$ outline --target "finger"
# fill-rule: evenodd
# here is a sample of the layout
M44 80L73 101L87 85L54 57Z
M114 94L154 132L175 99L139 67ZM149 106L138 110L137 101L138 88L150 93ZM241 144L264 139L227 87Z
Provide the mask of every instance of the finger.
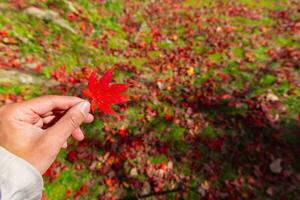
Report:
M84 122L85 123L90 123L94 121L94 116L92 114L88 113L89 114L85 117Z
M60 148L63 144L68 138L80 125L84 120L88 114L90 110L90 104L86 101L78 103L74 106L58 121L51 127L47 129L46 134L44 135L46 142Z
M42 126L38 126L44 129L46 129L52 126L58 121L60 120L63 115L59 114L57 115L48 116L44 118L43 117L43 122ZM94 120L94 116L92 114L88 113L84 120L84 123L90 123Z
M40 128L44 127L43 126L43 120L44 119L40 118L38 120L34 125L39 127Z
M44 118L48 116L54 115L53 112L54 111L51 111L47 112L40 116Z
M82 141L84 139L84 135L83 131L79 128L77 128L77 129L73 131L72 135L74 139L78 141Z
M54 119L58 119L54 121L58 121L62 116L58 116L52 115L50 116L49 116L42 118L44 124L48 124L51 123ZM84 123L90 123L94 120L94 116L92 114L88 113L84 120Z
M44 124L48 124L54 120L56 116L52 115L53 116L49 116L42 118Z
M26 108L30 109L31 110L40 116L46 114L55 109L63 110L67 110L80 102L85 101L82 99L77 97L69 96L62 96L51 95L47 96L44 96L32 99L32 100L22 102L21 104Z

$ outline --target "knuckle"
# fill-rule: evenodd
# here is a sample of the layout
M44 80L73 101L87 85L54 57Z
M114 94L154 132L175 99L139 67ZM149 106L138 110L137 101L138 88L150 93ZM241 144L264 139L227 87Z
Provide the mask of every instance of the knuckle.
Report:
M74 128L75 129L79 127L80 126L80 122L78 117L74 115L70 117L70 123L73 129Z
M48 98L51 104L51 108L52 106L54 108L56 105L55 97L52 95L47 96L49 97L45 97Z

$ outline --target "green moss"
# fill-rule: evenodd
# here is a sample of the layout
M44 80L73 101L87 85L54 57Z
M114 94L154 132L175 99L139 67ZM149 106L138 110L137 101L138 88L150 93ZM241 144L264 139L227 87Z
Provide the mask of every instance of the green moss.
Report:
M152 59L158 59L161 55L160 51L151 51L149 52L148 53L149 57Z
M147 59L146 58L142 58L140 57L138 58L131 58L130 61L131 65L132 65L138 69L139 70L143 70L144 65L147 63Z
M271 26L275 24L275 22L272 18L264 17L261 19L257 20L253 20L245 17L237 16L236 17L232 17L228 18L232 23L243 26L243 27L247 26L252 27L269 26Z
M106 1L105 6L105 8L117 15L119 15L123 14L123 3L120 1L113 1L109 0L111 1Z
M113 65L117 63L128 63L128 60L124 57L119 57L111 55L101 55L97 57L95 61L95 64L102 65L112 66Z
M182 140L184 136L185 130L184 128L179 126L180 125L176 125L174 126L173 126L171 131L168 136L168 140L173 141L180 141Z
M290 89L290 83L289 85L288 81L285 81L281 83L276 89L277 92L281 94L287 93Z
M92 176L88 171L84 171L76 172L76 170L65 170L63 171L62 171L59 177L49 184L45 184L45 192L48 200L49 199L54 199L61 200L66 198L66 191L69 189L73 190L71 191L76 191L84 182L92 178Z
M166 50L173 49L175 47L174 43L172 41L168 40L164 41L162 41L157 43L158 47L162 49L168 49Z
M220 63L221 62L223 58L223 54L219 53L217 53L209 55L208 59L209 57L209 61L210 60L216 63Z
M241 3L242 4L246 5L250 7L257 8L262 8L277 9L281 8L281 7L286 5L287 1L287 0L278 1L276 0L261 0L257 1L249 0L238 0L237 2Z
M127 40L122 39L117 37L113 37L108 40L108 44L109 48L118 50L122 50L126 48L127 48L128 44Z
M202 131L201 135L205 136L203 137L213 138L217 137L219 134L218 128L217 130L215 127L214 127L210 125L209 125Z
M257 62L260 62L268 60L269 58L267 54L268 49L263 47L262 48L256 49L253 50L253 52Z
M245 54L244 50L241 48L233 48L232 51L235 56L239 58L244 58L244 54Z
M168 158L164 155L156 155L158 156L154 156L149 158L152 163L155 164L165 163L168 162Z
M135 120L143 118L143 114L141 113L141 109L137 107L130 107L126 109L125 114L126 118L130 121L134 122Z
M277 79L277 77L273 75L267 74L263 76L262 76L260 80L260 82L264 85L271 85L275 83Z
M293 42L290 38L281 36L279 36L275 38L275 41L278 46L283 46L281 47L288 46L293 46Z
M215 5L215 2L214 1L206 0L200 0L202 1L196 0L185 0L184 3L183 3L185 7L199 8L204 7L211 7Z

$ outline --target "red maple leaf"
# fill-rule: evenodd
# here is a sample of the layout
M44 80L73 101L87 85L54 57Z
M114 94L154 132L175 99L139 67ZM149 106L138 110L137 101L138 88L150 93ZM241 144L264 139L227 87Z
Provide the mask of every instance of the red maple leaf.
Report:
M97 79L96 71L93 71L89 77L88 88L83 91L84 95L91 99L91 110L94 111L96 110L97 106L102 112L113 115L114 113L110 106L114 104L120 104L124 102L128 101L128 95L124 94L122 95L123 92L128 88L128 84L111 84L112 77L113 73L112 69L108 71L98 80Z

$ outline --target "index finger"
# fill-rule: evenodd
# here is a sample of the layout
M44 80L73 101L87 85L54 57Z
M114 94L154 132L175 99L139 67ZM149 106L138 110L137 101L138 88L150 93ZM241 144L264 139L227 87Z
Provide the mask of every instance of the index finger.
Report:
M42 115L56 109L61 110L67 110L78 103L84 101L84 100L78 97L70 96L46 95L48 96L43 96L39 97L26 101L22 102L23 106L31 110L35 113L39 115Z

